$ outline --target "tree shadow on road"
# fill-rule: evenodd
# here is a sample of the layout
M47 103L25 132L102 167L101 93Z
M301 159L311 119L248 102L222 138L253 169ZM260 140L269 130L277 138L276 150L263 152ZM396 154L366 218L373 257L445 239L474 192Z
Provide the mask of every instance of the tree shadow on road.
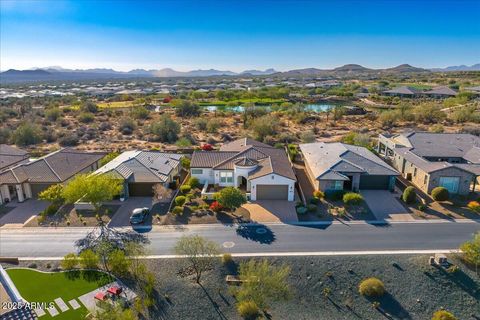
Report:
M256 225L239 225L236 230L236 234L246 239L264 244L271 244L276 240L274 232L269 228L266 225L260 224Z

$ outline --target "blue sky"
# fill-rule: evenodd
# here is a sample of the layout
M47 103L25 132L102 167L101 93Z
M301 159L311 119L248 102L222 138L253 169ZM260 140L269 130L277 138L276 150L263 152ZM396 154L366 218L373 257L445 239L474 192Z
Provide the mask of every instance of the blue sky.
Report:
M0 69L57 66L68 68L85 68L102 67L126 70L137 68L159 69L166 67L183 70L212 68L226 70L263 69L272 67L278 70L308 67L329 68L349 63L357 63L374 68L394 66L403 63L424 67L435 67L480 63L480 0L422 1L405 0L363 1L255 1L251 0L235 1L222 0L212 1L60 1L17 1L1 0L0 35Z

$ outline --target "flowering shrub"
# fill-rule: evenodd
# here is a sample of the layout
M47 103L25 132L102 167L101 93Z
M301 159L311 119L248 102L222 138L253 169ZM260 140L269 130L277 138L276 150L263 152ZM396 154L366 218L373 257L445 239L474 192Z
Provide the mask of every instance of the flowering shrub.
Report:
M480 203L477 201L472 201L468 203L467 207L471 210L475 212L480 213Z
M201 146L201 149L204 151L209 151L213 150L213 146L210 144L205 144Z
M222 210L223 208L223 207L218 201L214 201L210 206L210 210L215 211L213 212L218 212Z

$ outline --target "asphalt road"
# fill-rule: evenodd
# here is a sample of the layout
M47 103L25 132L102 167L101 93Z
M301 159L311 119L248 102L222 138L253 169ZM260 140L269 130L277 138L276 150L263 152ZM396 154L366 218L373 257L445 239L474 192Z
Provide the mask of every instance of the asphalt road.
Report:
M213 225L209 226L189 226L185 227L156 229L144 233L150 241L148 249L150 255L173 255L172 249L178 238L185 234L199 234L220 244L225 252L238 253L264 253L317 252L422 250L444 250L457 249L459 244L471 238L474 232L480 231L480 223L466 223L449 222L445 223L394 223L387 225L378 226L367 224L341 224L300 226L296 225L238 226ZM1 229L0 234L0 256L31 257L60 257L75 250L75 241L85 236L89 230L85 228L66 228L53 230L22 228L24 229Z

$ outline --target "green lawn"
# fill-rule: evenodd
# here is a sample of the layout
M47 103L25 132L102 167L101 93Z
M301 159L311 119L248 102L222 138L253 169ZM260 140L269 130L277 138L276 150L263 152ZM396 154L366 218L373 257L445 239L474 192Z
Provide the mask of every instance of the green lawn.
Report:
M131 107L133 106L135 101L116 101L112 102L101 102L97 103L98 107L102 109L105 108L124 108Z
M61 297L70 308L67 312L62 312L53 318L58 320L67 319L74 320L79 319L84 319L88 311L81 303L77 298L77 300L82 307L74 311L68 303L68 301L98 288L108 283L114 281L112 277L104 273L96 271L78 271L51 273L42 273L35 270L21 269L8 269L7 272L19 291L23 298L30 302L53 302L56 298ZM47 313L40 319L54 319ZM58 306L56 310L60 311Z

